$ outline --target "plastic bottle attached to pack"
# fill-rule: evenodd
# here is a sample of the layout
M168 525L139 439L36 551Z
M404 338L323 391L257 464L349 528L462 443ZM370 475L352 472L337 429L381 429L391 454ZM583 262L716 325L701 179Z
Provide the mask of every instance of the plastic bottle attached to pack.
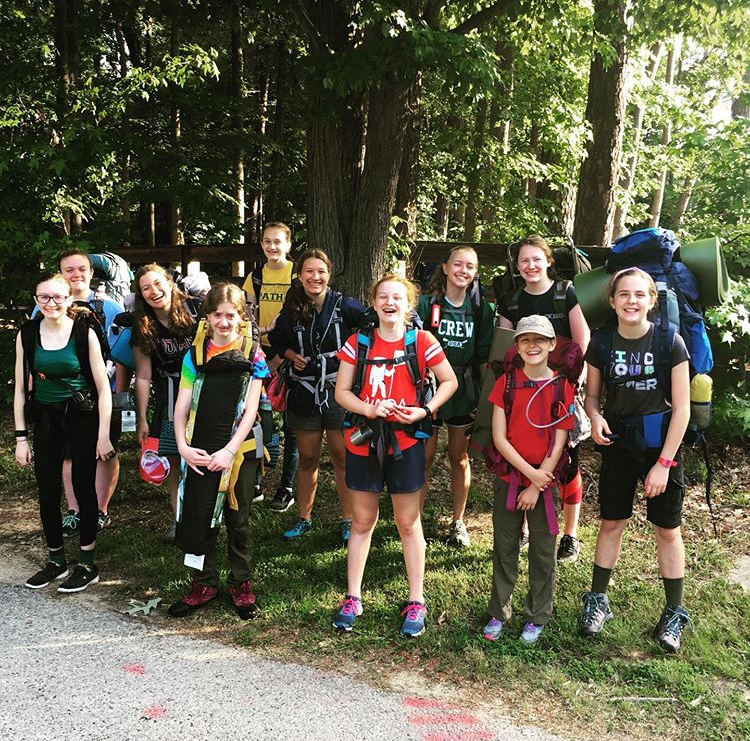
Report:
M691 381L690 390L691 413L690 422L693 425L699 430L704 430L708 428L711 420L712 400L712 378L706 374L696 374Z

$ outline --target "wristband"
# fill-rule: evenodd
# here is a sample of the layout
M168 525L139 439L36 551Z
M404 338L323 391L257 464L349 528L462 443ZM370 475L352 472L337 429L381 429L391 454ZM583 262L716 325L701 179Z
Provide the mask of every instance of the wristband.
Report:
M678 466L678 462L674 460L663 457L658 457L658 463L667 469L672 468Z
M590 418L590 422L593 423L594 419L595 419L600 416L603 416L601 412L597 412L591 417Z
M225 450L230 453L230 455L234 458L236 455L236 453L232 452L228 447L224 447L223 450Z
M15 437L18 438L24 438L28 436L28 431L27 429L24 429L20 430L15 430Z
M425 420L426 418L430 418L433 416L433 412L429 407L427 403L421 403L421 408L425 410L426 414Z

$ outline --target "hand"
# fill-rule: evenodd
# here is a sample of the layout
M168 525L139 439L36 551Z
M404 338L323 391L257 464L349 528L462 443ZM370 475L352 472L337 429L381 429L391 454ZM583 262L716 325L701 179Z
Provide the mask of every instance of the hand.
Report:
M107 461L116 457L116 453L110 441L108 433L106 435L98 439L96 449L96 458L101 461Z
M150 432L148 423L144 420L142 421L138 421L136 427L136 438L139 444L143 444L144 440L148 437Z
M369 409L372 413L370 418L375 419L379 417L384 418L397 412L397 405L394 399L380 399L374 403L376 404L371 404Z
M593 417L591 422L592 430L592 437L595 443L605 446L608 446L612 444L612 440L605 436L613 433L603 415L598 414Z
M302 355L298 353L295 353L292 361L295 370L299 371L303 371L309 361Z
M669 469L657 462L649 471L646 477L644 485L644 493L646 498L653 498L665 492L669 476Z
M410 424L418 422L426 418L428 412L422 407L397 406L394 408L394 412L397 422L404 424Z
M195 448L188 446L186 446L179 450L181 456L185 461L189 467L199 475L203 476L204 474L197 467L207 467L211 461L211 456L203 449Z
M229 449L223 448L211 455L207 467L209 471L223 471L230 467L233 463L234 457Z
M267 334L274 330L277 322L278 315L278 313L266 327L265 329Z
M549 471L542 469L532 469L532 471L526 474L532 485L540 491L546 489L554 480L554 475Z
M31 451L29 443L26 439L22 441L17 441L16 446L15 455L17 463L22 467L24 467L30 464L32 460Z
M518 495L516 507L517 510L526 511L532 510L536 505L540 492L534 485L527 487Z

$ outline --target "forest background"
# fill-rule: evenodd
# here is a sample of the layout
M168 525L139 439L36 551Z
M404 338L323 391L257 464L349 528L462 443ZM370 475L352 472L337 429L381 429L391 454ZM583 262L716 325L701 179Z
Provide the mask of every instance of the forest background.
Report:
M13 309L27 305L38 262L71 245L94 251L123 245L158 245L255 243L265 220L283 220L293 227L296 242L326 249L334 260L337 286L357 295L416 239L512 242L527 233L570 234L579 245L605 245L631 229L654 224L674 229L681 240L720 236L734 283L730 303L708 313L717 360L716 423L727 431L750 435L750 407L746 390L750 343L750 6L749 0L549 0L350 2L339 0L242 1L16 0L0 6L0 266L3 276L4 327L13 327ZM13 332L2 332L0 349L10 349Z

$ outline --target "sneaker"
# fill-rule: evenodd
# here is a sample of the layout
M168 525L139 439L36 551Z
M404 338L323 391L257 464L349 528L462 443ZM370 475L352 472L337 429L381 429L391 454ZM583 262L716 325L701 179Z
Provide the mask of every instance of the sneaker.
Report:
M304 519L300 518L294 525L283 533L283 539L290 540L302 537L312 528L312 523L311 519Z
M688 613L682 606L674 607L666 605L662 613L660 619L654 631L654 636L656 640L663 649L668 652L675 653L679 651L681 643L681 634L684 628L688 625L692 626L692 622Z
M66 564L60 565L51 561L40 570L28 579L25 583L25 587L32 589L39 589L47 586L50 582L65 578L70 573Z
M593 636L600 633L607 622L612 619L613 615L606 594L590 591L581 593L581 597L583 604L583 610L579 625L579 635L587 637Z
M360 598L350 595L346 595L333 621L333 626L338 629L347 632L351 632L356 618L363 614L363 609Z
M165 543L174 543L176 538L176 521L172 521L162 537L162 541Z
M352 521L351 519L341 519L340 522L341 537L344 544L347 545L349 541L351 531Z
M110 526L112 521L110 516L105 512L98 510L98 532L102 531L105 528Z
M544 629L545 626L531 623L526 623L523 628L522 632L520 636L520 641L527 645L532 645L536 643Z
M58 587L57 591L63 593L70 593L79 592L84 590L90 585L99 582L99 573L98 569L94 564L90 565L78 564L74 569L73 573L62 585Z
M483 636L486 640L493 641L497 640L500 636L503 630L505 623L502 621L495 618L490 618L489 622L483 627Z
M528 533L522 532L519 537L519 550L522 552L528 550L529 546L529 537Z
M202 585L193 580L188 593L182 600L171 604L167 612L174 617L184 617L189 615L212 601L216 596L219 588Z
M273 499L269 504L269 509L279 512L283 512L288 510L293 505L295 500L293 494L292 489L288 489L283 487L279 487Z
M461 548L470 546L470 540L465 523L461 520L454 520L451 525L447 544Z
M561 537L557 552L557 562L562 563L573 563L577 560L580 550L580 544L577 538L566 534Z
M264 501L264 495L261 488L261 484L256 484L254 488L254 493L252 498L251 503L258 503Z
M68 514L63 517L62 526L63 537L68 538L72 537L78 533L80 525L80 518L79 513L73 510L68 510Z
M426 606L422 603L417 601L410 601L401 612L401 615L405 617L401 631L402 635L409 637L416 637L421 635L425 629L425 618L427 610Z
M256 598L252 588L252 584L249 579L236 586L230 586L229 591L232 602L239 617L243 620L252 619L256 617L258 609L256 603Z

